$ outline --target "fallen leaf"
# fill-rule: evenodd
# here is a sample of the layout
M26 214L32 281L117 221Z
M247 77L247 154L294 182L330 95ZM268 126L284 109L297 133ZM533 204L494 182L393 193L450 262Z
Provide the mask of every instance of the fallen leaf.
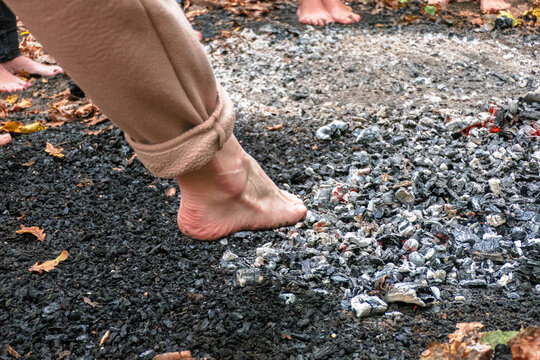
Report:
M61 158L65 156L66 155L62 153L63 149L62 147L57 147L59 148L54 147L53 145L48 142L46 144L45 152L46 152L51 155L56 157Z
M55 259L53 260L49 260L42 263L39 261L30 268L29 267L29 271L33 271L37 272L41 274L43 271L48 272L52 270L61 262L67 259L69 254L67 250L63 250L61 254Z
M191 355L190 351L183 351L181 352L167 353L159 354L155 356L154 356L152 360L195 360Z
M277 130L282 128L283 127L283 123L282 122L276 125L271 126L267 126L267 129L270 130Z
M75 109L74 116L80 118L85 118L90 116L94 114L98 109L94 104L90 103L89 104L83 105L76 110Z
M31 76L31 74L23 69L18 72L17 71L17 76L26 78L30 78Z
M110 332L110 330L107 330L106 332L101 339L99 343L100 346L102 346L107 340L109 336Z
M26 109L32 106L32 103L30 99L23 99L14 105L9 111L11 112L15 112L20 111L24 109Z
M16 95L11 95L6 97L5 101L10 104L14 104L19 98L19 95L15 94Z
M21 358L21 355L9 345L7 344L5 344L5 347L8 353L12 356L17 359Z
M107 127L102 129L94 130L85 130L86 133L90 135L98 135L103 132L106 131L112 130L114 127L114 125L111 125Z
M486 360L490 359L493 351L490 345L479 343L479 339L482 334L478 331L485 326L477 322L471 323L459 323L455 326L459 329L452 334L448 335L450 341L444 344L438 343L433 343L428 346L428 350L424 351L421 356L420 360L446 360L450 359Z
M391 180L393 178L390 175L385 173L386 174L382 174L381 176L381 180L384 182L387 182Z
M99 114L97 114L91 118L86 120L84 120L87 124L88 127L98 124L106 120L108 120L108 118L98 113Z
M519 331L505 331L498 330L494 331L487 332L482 334L481 341L490 345L493 349L499 344L507 344L509 340L519 334Z
M91 301L88 297L83 297L83 302L93 307L100 306L99 303Z
M540 359L540 328L532 326L527 328L523 330L516 336L509 341L508 344L511 348L513 360L535 360Z
M171 197L173 197L176 193L176 188L174 187L172 187L167 191L166 196Z
M42 131L46 129L41 123L37 122L25 125L18 121L10 121L1 126L0 129L1 130L14 133L19 133L28 134L37 132Z
M484 25L484 20L481 18L475 18L471 20L471 22L473 25L482 26Z
M29 161L29 162L21 164L23 166L24 166L28 167L33 165L36 163L33 161Z
M113 167L112 170L117 172L121 172L125 169L117 167Z
M6 105L5 101L0 100L0 119L3 119L8 116L7 106Z
M28 233L34 235L38 240L42 242L45 240L46 234L43 230L36 226L30 227L26 227L20 224L21 228L21 229L16 231L17 235L18 234Z

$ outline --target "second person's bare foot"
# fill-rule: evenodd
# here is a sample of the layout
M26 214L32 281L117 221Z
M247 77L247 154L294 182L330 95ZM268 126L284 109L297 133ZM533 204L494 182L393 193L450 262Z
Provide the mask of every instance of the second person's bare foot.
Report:
M324 6L321 0L299 0L299 3L297 13L298 18L301 23L322 26L329 24L333 22L332 16Z
M0 92L8 92L21 91L31 86L31 84L19 78L8 71L4 67L0 66Z
M428 0L428 4L431 5L439 5L444 8L445 7L449 5L450 0Z
M495 13L509 9L511 5L502 0L481 0L480 3L480 7L482 12L489 13Z
M50 65L42 64L31 59L25 56L21 55L10 61L1 64L6 70L16 74L22 72L26 72L31 74L45 76L49 77L54 76L60 74L64 72L62 68L58 66L54 65Z
M216 240L238 231L247 230L270 229L294 224L304 219L307 210L300 199L293 195L279 189L264 172L256 161L244 151L233 135L224 146L205 167L197 171L181 176L177 179L180 185L181 201L178 217L178 226L182 232L192 238L202 240Z
M345 24L349 24L359 22L361 19L360 15L353 12L352 9L344 4L339 0L321 0L324 6L331 15L333 20L338 23Z

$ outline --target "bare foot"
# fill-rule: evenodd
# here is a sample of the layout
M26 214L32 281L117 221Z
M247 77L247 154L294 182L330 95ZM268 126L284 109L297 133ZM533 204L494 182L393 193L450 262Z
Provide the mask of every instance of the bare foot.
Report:
M199 170L177 178L180 186L181 196L181 202L178 217L178 226L183 233L192 238L202 240L216 240L238 231L247 230L269 229L294 224L302 220L306 215L307 210L300 199L289 193L279 190L264 172L256 161L244 151L233 135L224 146L205 167Z
M20 91L28 88L31 84L22 80L5 69L0 65L0 92L8 92Z
M502 0L481 0L480 5L481 11L487 13L495 13L509 9L511 5Z
M8 144L12 139L9 133L5 133L7 134L1 134L0 137L0 146Z
M450 0L428 0L428 4L431 5L439 5L444 8L445 7L449 5Z
M63 73L64 71L60 66L42 64L31 59L25 56L21 55L10 61L1 64L7 70L11 72L16 74L20 72L27 72L31 74L45 76L49 77L57 75Z
M332 16L324 6L321 0L299 0L299 4L298 8L297 13L298 18L301 23L322 26L329 24L333 22Z
M345 24L349 24L359 22L361 18L358 14L354 13L351 8L345 5L339 0L321 0L324 6L331 15L334 22Z

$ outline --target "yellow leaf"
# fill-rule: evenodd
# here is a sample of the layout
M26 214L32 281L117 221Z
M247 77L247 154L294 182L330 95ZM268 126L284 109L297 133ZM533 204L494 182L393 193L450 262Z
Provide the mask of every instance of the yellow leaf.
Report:
M42 263L38 261L38 262L28 269L31 271L37 272L41 274L43 271L48 272L52 270L61 262L67 259L69 254L67 250L63 250L61 254L55 259L53 260L49 260Z
M13 104L19 99L19 95L15 94L16 95L11 95L6 97L6 99L5 99L7 103L12 104Z
M38 240L42 242L45 240L46 234L43 230L36 226L30 227L26 227L20 224L21 228L21 229L16 231L17 235L18 234L28 233L34 235Z
M19 133L28 134L41 131L45 129L45 128L41 123L37 122L25 125L24 126L21 122L15 121L11 121L6 123L2 126L0 126L0 130L1 130L14 133Z
M48 142L46 144L45 152L46 152L51 155L56 157L61 158L65 156L66 155L62 153L63 148L61 147L56 148L53 145Z

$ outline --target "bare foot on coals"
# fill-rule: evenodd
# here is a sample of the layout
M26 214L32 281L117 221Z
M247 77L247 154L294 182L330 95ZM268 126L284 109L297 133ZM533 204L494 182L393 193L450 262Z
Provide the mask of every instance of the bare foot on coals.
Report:
M2 63L2 65L6 70L16 74L22 72L27 72L31 74L44 76L49 77L57 75L63 73L64 71L61 67L54 65L50 65L42 64L31 59L25 56L21 55L12 60Z
M361 18L358 14L354 13L351 8L342 3L340 0L322 0L323 5L330 14L334 22L345 24L349 24L359 22Z
M480 3L480 7L482 12L487 13L495 13L509 9L511 5L502 0L481 0Z
M19 78L8 71L4 67L0 66L0 92L7 92L7 93L16 91L20 91L28 88L31 84Z
M451 0L428 0L428 4L431 5L439 5L443 8L447 7L450 1Z
M297 13L298 18L301 23L322 26L329 24L333 22L332 16L324 6L321 0L299 0L299 3Z
M307 210L300 199L293 195L279 189L264 172L256 161L244 151L233 135L224 146L204 168L177 178L180 186L181 196L181 202L178 215L178 226L183 233L192 238L202 240L216 240L238 231L247 230L269 229L295 224L305 218Z

